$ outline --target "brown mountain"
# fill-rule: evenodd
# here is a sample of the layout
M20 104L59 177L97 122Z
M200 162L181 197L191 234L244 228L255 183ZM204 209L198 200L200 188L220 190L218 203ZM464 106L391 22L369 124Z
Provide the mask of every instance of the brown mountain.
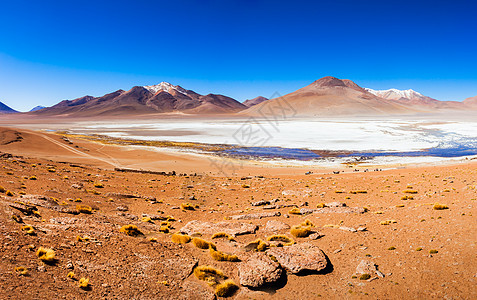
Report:
M259 104L268 100L270 100L269 99L262 96L258 96L258 97L252 99L248 99L241 103L248 107L250 107Z
M272 111L274 107L280 106L279 102L283 101L296 112L296 116L301 117L326 116L345 116L358 115L363 116L410 113L415 111L395 101L385 99L377 96L365 90L350 80L342 80L329 76L322 78L303 88L279 98L276 98L251 107L243 112L243 114L258 115L265 111Z
M101 97L86 96L72 100L64 100L54 106L30 113L36 115L63 115L79 117L110 115L116 116L123 115L131 115L161 113L180 112L195 114L211 114L232 113L246 109L246 106L235 100L229 97L214 94L202 95L190 90L164 82L151 86L135 86L128 91L120 90L105 95Z
M464 100L463 103L465 105L472 108L476 108L477 110L477 96L473 96L475 97L471 97Z

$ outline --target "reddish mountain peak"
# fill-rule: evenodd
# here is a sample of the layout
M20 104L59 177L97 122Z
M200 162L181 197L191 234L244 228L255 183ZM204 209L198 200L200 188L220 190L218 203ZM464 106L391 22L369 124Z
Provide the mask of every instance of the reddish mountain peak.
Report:
M337 78L330 76L326 76L315 81L312 85L316 87L322 88L329 87L338 87L336 86L346 87L346 83L341 80Z

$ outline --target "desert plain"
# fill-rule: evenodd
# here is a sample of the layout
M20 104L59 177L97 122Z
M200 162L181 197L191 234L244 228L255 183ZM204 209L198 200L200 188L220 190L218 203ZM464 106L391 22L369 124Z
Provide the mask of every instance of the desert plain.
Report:
M477 297L476 215L477 187L477 161L471 158L450 160L444 163L394 165L384 168L352 164L330 167L324 166L269 164L252 160L223 157L213 158L203 155L120 145L63 133L40 131L30 126L7 126L0 129L0 221L0 277L0 299L87 299L94 298L117 299L213 299L217 298L248 299L473 299ZM216 159L224 166L241 165L231 173L217 169Z

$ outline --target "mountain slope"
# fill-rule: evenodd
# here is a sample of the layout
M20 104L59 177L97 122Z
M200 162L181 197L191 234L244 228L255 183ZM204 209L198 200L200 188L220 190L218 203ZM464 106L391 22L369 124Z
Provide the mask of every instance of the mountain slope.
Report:
M373 94L360 87L350 80L341 80L334 77L328 76L322 78L303 88L279 98L273 99L254 106L241 113L252 115L259 115L264 111L269 111L281 101L285 101L287 105L295 110L298 117L329 116L345 116L358 115L362 116L409 113L414 111L405 106L390 100L384 99Z
M29 111L31 112L40 110L47 107L44 106L36 106Z
M464 100L463 103L465 105L472 108L477 108L477 96L473 96L475 97L471 97Z
M252 99L248 99L241 103L248 107L250 107L259 104L268 100L270 100L269 99L262 96L258 96L258 97Z
M40 115L63 115L83 117L88 116L96 116L111 115L116 116L160 113L181 112L195 114L216 114L236 112L247 108L243 104L229 97L214 94L202 95L190 90L164 82L157 85L147 86L136 86L127 91L119 90L105 95L101 97L86 96L72 100L65 100L53 106L33 113Z
M19 112L11 108L5 104L1 102L0 103L0 113L17 113Z

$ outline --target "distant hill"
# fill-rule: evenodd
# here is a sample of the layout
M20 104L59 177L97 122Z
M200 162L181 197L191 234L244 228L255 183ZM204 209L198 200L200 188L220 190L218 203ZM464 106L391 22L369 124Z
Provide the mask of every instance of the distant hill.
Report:
M243 102L244 105L248 107L250 107L259 104L268 100L270 100L269 99L262 96L258 96L258 97L252 99L248 99Z
M13 109L1 102L0 103L0 113L17 113L19 112Z
M29 111L31 112L40 110L46 108L45 106L37 106L33 108Z
M111 115L116 116L161 113L180 112L192 114L220 114L237 112L247 108L246 106L232 98L226 96L215 94L201 95L191 90L187 90L179 86L175 86L166 82L161 82L160 84L148 86L135 86L128 91L120 90L107 94L101 97L86 96L72 100L65 100L51 107L32 112L37 115L64 115L81 117Z

